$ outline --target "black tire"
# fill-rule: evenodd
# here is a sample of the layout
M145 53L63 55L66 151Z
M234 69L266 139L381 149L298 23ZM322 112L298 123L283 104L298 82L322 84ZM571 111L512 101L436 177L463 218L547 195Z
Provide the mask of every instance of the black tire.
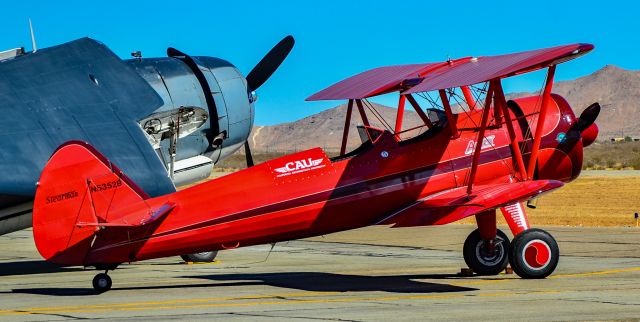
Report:
M511 266L516 274L522 278L529 279L541 279L550 275L555 269L559 260L559 248L555 239L547 232L540 229L530 229L522 232L514 237L509 254L509 258Z
M463 248L464 259L469 268L479 275L496 275L505 269L508 263L508 257L510 245L509 239L501 230L497 229L496 239L494 242L494 250L493 254L487 254L485 247L485 241L481 238L479 230L475 229L466 239Z
M112 283L112 281L110 277L105 273L98 273L93 279L93 280L92 284L95 291L100 294L105 292L111 289Z
M211 251L207 252L203 252L185 255L181 255L181 258L186 262L213 262L215 259L217 255L218 251Z

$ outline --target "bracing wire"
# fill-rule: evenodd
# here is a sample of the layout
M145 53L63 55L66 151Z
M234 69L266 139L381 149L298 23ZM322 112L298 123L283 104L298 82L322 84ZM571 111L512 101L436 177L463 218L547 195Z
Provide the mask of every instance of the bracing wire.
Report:
M487 141L490 145L492 150L496 153L501 161L509 171L515 174L515 168L511 167L505 160L506 156L503 156L497 149L494 143ZM458 98L462 99L463 98L454 93L450 93L452 94L447 98L453 98L456 102L456 104L461 104ZM465 127L467 122L472 122L475 128L481 126L474 121L471 117L468 117L465 123ZM484 82L483 91L487 93L488 82ZM486 136L480 139L480 145L484 144ZM475 104L476 108L478 104L478 100L476 100ZM489 108L490 106L483 106L483 109ZM464 111L467 116L470 116L468 112ZM493 102L495 99L495 94L492 100ZM466 180L469 178L465 178L465 182ZM469 174L467 172L467 177ZM486 103L486 96L485 101ZM478 144L478 142L475 143Z
M525 148L528 143L527 140L533 140L532 124L536 123L536 132L537 130L537 123L542 105L544 90L544 86L547 82L548 74L544 79L541 87L537 93L537 98L532 117L531 118L531 122L528 127L524 135L523 140L520 144L520 150L524 152ZM524 117L526 118L526 114Z
M367 99L363 99L364 104L372 113L381 124L384 127L388 130L393 133L394 131L384 118L373 106Z

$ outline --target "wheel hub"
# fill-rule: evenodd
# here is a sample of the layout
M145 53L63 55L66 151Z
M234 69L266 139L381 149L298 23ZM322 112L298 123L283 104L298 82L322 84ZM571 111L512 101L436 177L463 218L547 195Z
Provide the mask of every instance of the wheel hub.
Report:
M550 263L551 259L551 250L549 246L544 241L537 239L529 241L525 246L522 254L524 262L530 269L536 270L540 270L546 267Z
M101 277L98 281L98 286L102 288L103 288L107 287L108 283L106 279L102 278Z
M490 266L496 265L502 260L506 253L502 244L502 239L496 238L492 245L484 241L480 241L476 246L476 250L475 251L476 257L483 265Z

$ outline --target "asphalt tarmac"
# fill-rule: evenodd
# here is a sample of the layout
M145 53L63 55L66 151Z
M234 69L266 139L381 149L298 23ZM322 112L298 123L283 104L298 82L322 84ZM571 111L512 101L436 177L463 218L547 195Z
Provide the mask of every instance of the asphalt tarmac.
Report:
M223 320L227 321L286 320L377 321L457 320L635 320L640 318L640 228L578 228L546 227L557 239L562 252L560 264L552 276L544 280L522 280L512 273L490 277L464 277L457 275L463 266L462 242L474 227L468 224L439 227L390 229L385 227L373 227L316 238L277 244L269 255L270 245L222 251L214 264L186 264L176 257L125 265L110 274L113 279L113 290L103 294L95 295L90 284L95 272L78 268L57 268L42 261L35 249L30 231L21 231L0 237L0 321L48 321L85 319L120 320Z

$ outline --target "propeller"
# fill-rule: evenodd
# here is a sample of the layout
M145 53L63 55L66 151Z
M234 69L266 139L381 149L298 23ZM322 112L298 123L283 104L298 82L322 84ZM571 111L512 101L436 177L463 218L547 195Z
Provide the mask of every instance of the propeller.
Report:
M281 64L291 51L295 43L294 38L290 35L285 37L268 52L262 59L249 73L246 78L249 91L253 91L259 88L275 71Z
M596 139L598 135L599 130L597 124L594 123L599 114L601 109L600 105L596 102L587 107L581 114L576 121L571 127L570 131L567 133L567 137L575 140L569 140L575 143L578 139L582 138L582 143L584 147L591 145Z
M290 35L288 35L275 45L258 63L249 73L246 77L248 91L251 92L256 90L268 80L286 58L291 51L295 43L294 38ZM252 167L254 163L250 148L248 141L245 141L244 145L247 167Z
M601 108L598 102L592 104L583 111L577 121L577 125L576 126L579 131L582 132L588 128L594 123L598 116L600 112Z
M250 148L248 141L245 141L244 145L246 160L247 168L254 166L254 162L252 156Z

